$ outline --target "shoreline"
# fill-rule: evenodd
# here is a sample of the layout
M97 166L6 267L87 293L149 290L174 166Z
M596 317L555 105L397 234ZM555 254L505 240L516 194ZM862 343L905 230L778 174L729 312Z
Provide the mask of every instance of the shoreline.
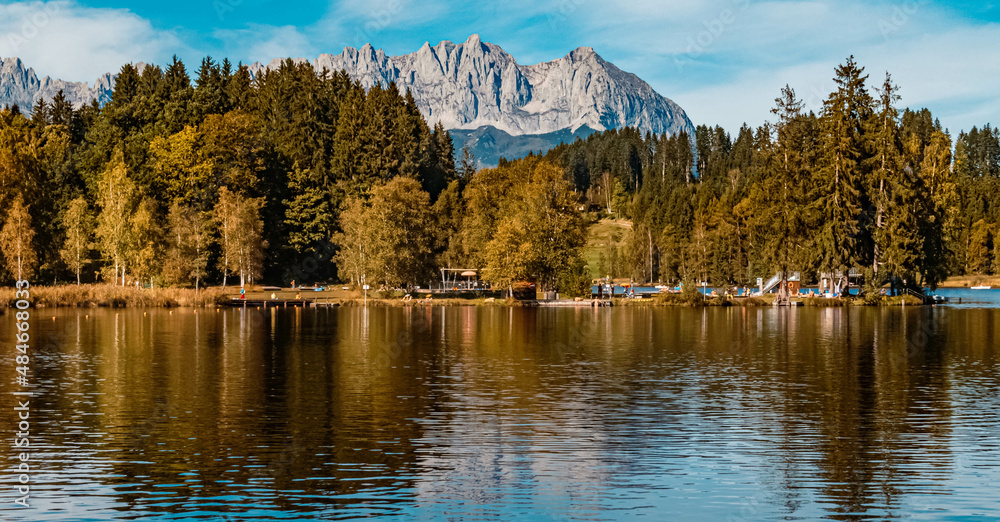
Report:
M195 290L191 288L142 288L87 284L88 285L32 286L33 307L40 308L165 308L185 307L194 308L251 306L255 308L300 306L316 307L365 306L365 298L361 291L342 288L314 292L310 289L280 289L268 287L252 287L246 295L246 303L233 299L235 287L211 287ZM616 299L597 302L589 298L564 299L557 301L519 301L511 299L439 297L415 295L412 299L374 297L371 292L366 305L376 307L463 306L526 307L591 307L602 306L653 307L775 307L771 297L703 297L699 295L665 294L643 299ZM898 306L920 306L924 304L912 297L882 297L875 302L852 299L810 297L793 300L793 307ZM11 308L14 304L14 288L0 288L0 308Z

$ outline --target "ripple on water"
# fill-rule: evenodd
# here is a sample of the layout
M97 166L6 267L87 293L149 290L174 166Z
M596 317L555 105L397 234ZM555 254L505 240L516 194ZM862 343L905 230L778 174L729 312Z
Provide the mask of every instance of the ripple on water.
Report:
M991 333L999 311L978 308L938 310L516 310L470 309L277 310L256 321L249 311L226 310L215 314L92 311L89 322L59 321L36 325L38 335L62 339L37 354L33 368L38 395L33 404L36 458L43 464L34 478L34 510L22 520L297 520L385 517L476 520L538 519L611 520L633 517L748 520L785 519L1000 518L990 485L1000 481L1000 370ZM11 409L10 383L0 381L3 412ZM2 359L0 373L10 374L11 361ZM10 325L0 321L0 336L9 335ZM72 320L74 310L54 313Z

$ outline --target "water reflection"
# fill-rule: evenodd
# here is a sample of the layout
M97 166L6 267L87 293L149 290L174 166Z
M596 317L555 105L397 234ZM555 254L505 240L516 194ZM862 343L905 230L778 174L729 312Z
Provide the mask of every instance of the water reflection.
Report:
M863 309L529 309L444 308L145 310L38 311L32 332L42 343L34 363L39 455L45 470L36 477L35 510L23 520L106 520L169 515L205 519L333 518L374 516L477 519L542 518L601 520L637 516L754 520L771 518L860 520L903 517L1000 516L987 485L1000 479L1000 429L995 328L1000 309L934 307ZM10 412L12 382L2 382L0 406ZM0 335L13 336L10 321L1 320ZM12 360L1 361L0 372L12 375Z

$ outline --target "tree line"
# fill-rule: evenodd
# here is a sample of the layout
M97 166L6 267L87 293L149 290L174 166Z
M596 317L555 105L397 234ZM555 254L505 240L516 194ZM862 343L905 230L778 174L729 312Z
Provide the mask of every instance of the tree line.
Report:
M310 65L289 61L253 77L247 67L205 58L192 81L183 63L175 58L167 67L125 65L119 73L111 101L102 108L95 103L75 110L62 93L36 104L28 116L15 106L0 110L0 202L8 232L4 237L5 279L34 276L44 280L192 286L208 283L278 281L290 278L289 268L320 259L306 276L315 281L338 276L328 243L340 227L340 214L353 198L369 198L372 188L400 176L415 181L422 191L435 197L457 176L450 135L440 126L428 127L409 92L401 93L394 84L365 89L342 72L314 71Z
M607 131L551 150L545 157L563 167L567 177L605 214L629 220L631 227L619 243L601 254L601 274L640 280L709 282L714 285L752 285L756 278L779 274L785 279L795 271L812 280L828 272L842 288L852 270L862 275L871 289L887 283L934 287L950 274L1000 274L1000 200L1000 133L988 125L952 137L927 110L899 110L900 90L889 74L872 89L865 71L851 58L835 69L836 89L828 95L819 113L805 111L793 88L786 86L775 100L771 121L755 129L744 125L734 138L720 127L697 126L694 136L645 136L633 129Z
M336 280L394 288L427 284L438 267L475 268L498 288L511 289L517 281L533 279L542 287L570 294L586 292L592 272L647 281L743 284L774 274L862 271L869 283L936 284L949 274L986 274L998 272L1000 133L988 126L952 137L928 111L898 111L899 91L889 75L874 89L852 57L836 69L836 85L818 114L806 111L790 86L776 98L772 121L754 129L744 125L734 138L719 127L698 126L694 135L656 136L631 129L611 130L492 168L479 168L468 150L455 152L448 131L423 119L412 96L392 84L365 89L342 72L318 71L289 60L254 77L246 66L203 59L193 81L177 58L166 66L122 67L110 103L73 108L62 94L34 106L29 116L13 106L0 111L0 246L4 255L4 279L35 277L45 281L192 286ZM590 225L606 216L629 224L621 243L602 253L599 267L587 266L582 255Z

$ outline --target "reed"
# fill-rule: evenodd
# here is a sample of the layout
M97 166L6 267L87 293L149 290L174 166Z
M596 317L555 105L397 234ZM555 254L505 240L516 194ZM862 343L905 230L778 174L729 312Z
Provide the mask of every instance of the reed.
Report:
M228 299L227 293L217 286L198 290L183 288L141 288L94 284L85 285L37 286L30 288L32 300L36 307L202 307L213 306ZM16 301L14 288L0 288L0 307L12 307Z

